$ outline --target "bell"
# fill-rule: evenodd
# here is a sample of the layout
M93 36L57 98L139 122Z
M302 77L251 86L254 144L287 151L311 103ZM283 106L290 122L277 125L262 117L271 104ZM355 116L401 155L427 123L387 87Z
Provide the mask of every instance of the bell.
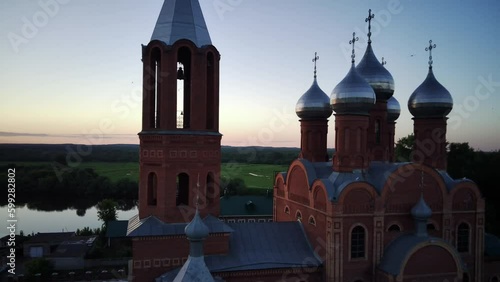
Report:
M182 67L179 67L178 71L177 72L177 79L180 80L184 80L184 73Z

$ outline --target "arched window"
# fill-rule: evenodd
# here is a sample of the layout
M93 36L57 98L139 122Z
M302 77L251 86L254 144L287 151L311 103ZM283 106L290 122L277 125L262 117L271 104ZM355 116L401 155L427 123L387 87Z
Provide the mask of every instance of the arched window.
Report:
M380 120L377 119L375 123L375 140L376 144L380 144L381 140L380 124L381 126Z
M288 206L285 206L284 212L287 214L290 214L290 210Z
M147 201L148 205L156 205L157 203L157 177L155 173L153 172L152 172L148 174L147 193Z
M392 224L388 229L388 231L393 232L400 232L401 230L400 226L396 224Z
M206 102L206 129L210 130L215 129L215 111L214 82L214 67L215 69L214 62L214 56L212 52L207 53L207 84L206 91L207 89L206 97L207 101Z
M309 218L309 219L308 223L312 225L316 226L316 222L314 217L311 215Z
M357 226L352 229L351 234L351 258L364 258L365 256L365 229L361 226Z
M191 114L191 52L189 48L185 47L181 47L178 51L177 57L179 70L178 69L177 82L177 103L176 107L179 114L178 119L178 123L177 128L183 128L185 129L190 128ZM179 74L182 67L182 75Z
M189 176L185 173L181 173L177 175L176 188L177 186L176 197L176 204L177 206L182 205L188 205L189 203Z
M161 72L161 52L159 48L154 48L151 52L151 67L152 69L151 76L153 84L151 89L153 92L150 98L150 109L152 109L150 112L150 127L155 128L160 128L160 96L161 98L160 91L160 85L161 80L160 76Z
M303 220L302 219L302 215L300 211L297 211L296 214L296 219L299 221Z
M432 223L427 223L427 230L429 231L433 231L437 230L436 226Z
M215 191L215 184L214 177L212 172L209 172L207 175L206 185L207 185L206 197L209 204L211 204L213 203L216 196Z
M469 252L469 239L470 235L469 225L466 223L462 223L458 226L457 231L457 243L456 245L458 252Z

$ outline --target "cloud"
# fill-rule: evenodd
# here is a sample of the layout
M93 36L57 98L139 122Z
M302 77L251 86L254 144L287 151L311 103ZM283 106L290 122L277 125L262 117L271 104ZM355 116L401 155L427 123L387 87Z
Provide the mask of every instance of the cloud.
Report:
M6 132L0 131L0 136L18 137L24 136L45 137L49 137L49 135L47 134L42 134L28 133L10 132Z

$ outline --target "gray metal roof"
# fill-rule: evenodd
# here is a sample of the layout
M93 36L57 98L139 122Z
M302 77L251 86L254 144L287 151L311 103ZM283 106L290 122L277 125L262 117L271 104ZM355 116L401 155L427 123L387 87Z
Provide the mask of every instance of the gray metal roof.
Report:
M235 231L230 235L229 248L229 253L222 255L215 255L205 256L205 263L211 273L220 272L255 270L259 270L279 268L317 267L322 265L322 262L318 255L314 252L308 240L301 223L297 222L276 222L254 223L231 223L227 224ZM179 273L180 269L175 269L164 274L156 279L156 282L162 282L173 281L174 277ZM214 281L222 281L216 277Z
M229 251L228 255L213 255L205 257L206 263L211 272L255 270L277 268L306 267L321 266L322 262L310 245L306 235L300 222L267 222L265 223L229 223L229 226L235 230L230 236Z
M306 169L306 173L308 180L309 187L311 187L314 181L318 180L322 181L325 186L330 201L337 201L342 191L350 184L357 182L366 182L373 186L378 194L381 195L385 184L391 174L401 167L410 164L409 162L393 163L376 161L372 161L367 169L363 170L356 170L352 172L340 172L332 171L332 162L315 162L313 163L305 159L298 159ZM446 171L437 170L444 182L448 191L450 191L459 183L472 181L464 178L464 179L455 180L450 177ZM283 175L286 180L286 174Z
M450 246L452 250L456 250L450 244L444 240L440 238L425 236L417 236L414 234L406 234L402 235L391 242L385 249L380 263L378 267L381 270L387 273L394 275L399 275L404 262L406 257L413 251L414 247L423 243L434 244L440 242ZM463 261L460 261L460 265L464 267ZM456 257L460 259L460 255L456 253Z
M193 42L196 46L200 47L206 45L212 45L209 33L198 0L165 0L152 35L151 40L160 40L168 45L172 45L177 41L181 39L187 39Z
M162 236L181 235L185 235L185 228L188 223L167 223L163 222L154 216L150 216L141 220L140 220L138 215L136 215L129 220L127 232L127 236L131 237L152 236ZM204 224L208 227L210 233L229 233L233 231L228 225L213 216L209 215L203 220Z
M499 258L500 256L500 238L499 238L494 235L489 233L485 233L485 246L484 251L486 256L491 257Z

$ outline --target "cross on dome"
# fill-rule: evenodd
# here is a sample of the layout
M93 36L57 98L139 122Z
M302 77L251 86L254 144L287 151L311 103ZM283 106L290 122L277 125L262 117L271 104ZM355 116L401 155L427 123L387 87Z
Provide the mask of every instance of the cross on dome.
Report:
M349 41L349 44L352 44L352 53L351 57L352 59L351 61L354 65L355 59L355 42L359 40L359 37L354 36L357 34L354 32L353 31L353 36L352 40Z
M316 78L316 72L317 74L316 67L316 63L318 59L319 61L319 56L317 56L317 52L315 52L314 59L313 57L312 61L314 64L314 78Z
M371 19L375 18L374 17L374 15L371 11L371 9L369 9L369 14L368 12L369 16L365 19L365 22L368 22L368 42L370 45L371 41Z
M433 60L432 59L432 49L436 48L436 44L432 44L432 40L429 40L429 46L425 48L425 51L429 51L429 68L432 69Z

